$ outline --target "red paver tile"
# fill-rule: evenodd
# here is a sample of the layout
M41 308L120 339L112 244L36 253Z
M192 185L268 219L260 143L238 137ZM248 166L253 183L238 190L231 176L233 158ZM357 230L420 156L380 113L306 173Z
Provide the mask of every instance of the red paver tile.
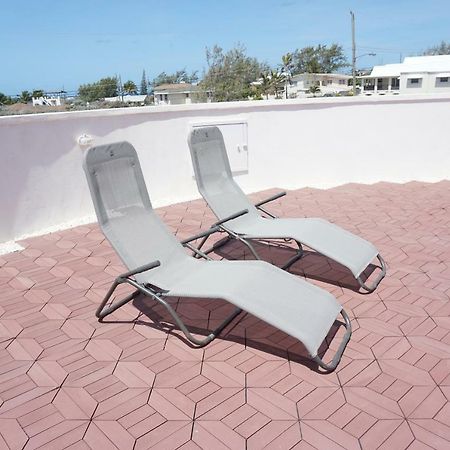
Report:
M205 429L209 434L213 436L224 444L229 448L238 449L246 449L246 443L245 439L238 430L234 430L221 421L198 421L199 426ZM194 431L195 434L195 428Z
M66 420L30 438L27 444L27 449L36 449L40 447L55 448L64 448L81 440L88 426L89 422L76 420Z
M217 362L205 362L202 367L201 371L202 375L214 383L219 386L226 387L244 387L246 383L245 374L231 365L224 362L219 361ZM248 385L248 377L247 380L247 387Z
M382 419L377 421L360 439L360 441L362 448L375 449L388 440L392 435L401 425L405 421L399 420L386 420Z
M22 449L26 443L28 439L27 435L15 419L0 419L0 447L5 449L16 450Z
M52 403L53 403L62 415L67 419L76 419L80 420L85 419L90 419L98 403L82 388L78 388L62 387L58 392Z
M435 384L428 372L418 368L410 364L405 363L400 360L383 360L379 362L380 366L384 373L386 373L396 378L412 385L420 385L422 386L433 385Z
M95 359L98 361L114 361L118 360L123 350L111 341L106 339L93 339L89 341L86 347L86 351Z
M273 390L266 388L247 388L247 403L273 420L286 420L297 419L298 416L295 402L285 397Z
M193 416L195 408L195 403L187 397L182 394L175 389L153 389L150 396L149 405L168 420L188 420Z
M50 304L47 304L42 308L41 313L45 315L48 319L65 319L71 314L71 310L69 308L62 304L52 303L48 303Z
M43 350L41 346L33 339L25 339L17 338L6 348L10 354L15 360L34 361L40 355Z
M150 431L141 437L137 439L135 447L136 450L140 450L158 447L163 448L171 448L165 446L165 442L169 442L173 438L178 444L175 448L187 441L191 434L192 426L192 422L180 421L168 421Z
M203 420L220 420L222 419L237 409L245 403L245 395L244 390L237 388L222 388L198 402L195 413L197 418L201 418Z
M114 370L113 374L127 386L132 388L145 387L150 387L153 385L155 374L142 364L138 362L119 362Z
M93 449L105 449L110 448L125 449L133 449L136 440L116 421L100 421L96 420L91 422L83 438L84 441Z
M219 450L225 450L230 448L223 442L215 436L204 427L203 427L199 421L195 421L192 434L192 439L200 448L204 449L209 448L213 448ZM244 446L240 448L245 448L245 444Z
M66 370L61 367L56 361L36 361L27 372L28 375L33 381L37 386L42 386L57 387L61 385L67 376Z

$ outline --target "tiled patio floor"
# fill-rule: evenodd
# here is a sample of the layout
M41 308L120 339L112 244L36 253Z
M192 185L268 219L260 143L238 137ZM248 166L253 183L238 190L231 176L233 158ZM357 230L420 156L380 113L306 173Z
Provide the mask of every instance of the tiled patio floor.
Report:
M348 273L320 256L308 253L292 270L333 293L351 315L354 332L337 372L320 375L304 361L302 347L287 335L247 315L205 349L192 349L183 341L163 310L140 298L117 312L109 323L97 323L93 313L115 275L124 269L96 226L85 226L24 241L25 251L0 257L0 449L38 448L105 449L240 448L401 449L450 449L450 181L433 184L413 183L402 185L382 183L371 186L351 185L324 191L310 189L294 190L270 209L281 216L322 216L376 243L389 265L389 273L376 293L364 296L355 292ZM207 227L214 219L201 200L158 210L161 217L181 239ZM192 327L201 334L231 310L226 302L174 299L174 305ZM243 249L234 244L222 249L223 256L243 257ZM291 250L274 248L267 256L280 262Z

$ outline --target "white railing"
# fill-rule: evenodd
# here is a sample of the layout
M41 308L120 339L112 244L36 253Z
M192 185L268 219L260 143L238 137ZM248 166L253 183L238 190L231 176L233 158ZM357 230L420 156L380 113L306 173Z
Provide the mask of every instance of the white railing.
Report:
M372 183L379 181L404 182L413 180L434 181L450 177L450 129L448 124L450 95L415 96L312 99L199 104L176 106L148 107L4 117L0 119L0 243L92 221L94 217L90 198L81 165L84 151L89 145L124 140L130 141L138 151L150 194L155 206L184 201L198 197L186 141L189 128L194 123L208 123L232 121L246 122L248 131L248 173L239 176L238 181L246 192L275 187L289 189L307 186L324 188L351 182ZM79 141L84 134L89 138Z

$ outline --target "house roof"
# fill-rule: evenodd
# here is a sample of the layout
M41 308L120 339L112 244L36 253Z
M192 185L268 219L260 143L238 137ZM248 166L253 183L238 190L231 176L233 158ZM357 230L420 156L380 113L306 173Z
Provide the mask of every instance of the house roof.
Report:
M182 83L170 84L166 83L168 84L163 84L155 87L154 89L154 93L156 94L173 93L184 93L195 92L199 90L198 86L188 83Z
M400 76L401 70L401 69L403 65L402 63L399 63L395 64L389 64L377 66L374 66L370 75L372 77L396 77Z
M352 77L349 75L334 73L302 73L293 76L293 79L300 79L306 76L313 77L336 78L337 79L349 79Z
M438 55L436 56L426 56L406 57L403 63L381 65L373 67L370 77L397 77L401 74L422 73L449 72L450 70L450 55Z

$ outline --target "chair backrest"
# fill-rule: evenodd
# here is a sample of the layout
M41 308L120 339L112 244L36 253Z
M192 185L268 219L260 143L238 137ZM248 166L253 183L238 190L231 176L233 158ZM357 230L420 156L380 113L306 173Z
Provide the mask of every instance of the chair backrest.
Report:
M126 266L131 269L141 266L155 260L160 260L162 266L173 258L188 257L181 245L161 221L152 208L137 154L133 146L127 142L119 142L90 148L86 153L83 164L99 224L103 232Z
M219 219L223 219L241 210L248 209L249 213L230 222L246 221L250 216L259 215L257 210L234 180L231 169L222 133L218 127L212 126L195 128L191 131L188 141L197 184L199 192Z

